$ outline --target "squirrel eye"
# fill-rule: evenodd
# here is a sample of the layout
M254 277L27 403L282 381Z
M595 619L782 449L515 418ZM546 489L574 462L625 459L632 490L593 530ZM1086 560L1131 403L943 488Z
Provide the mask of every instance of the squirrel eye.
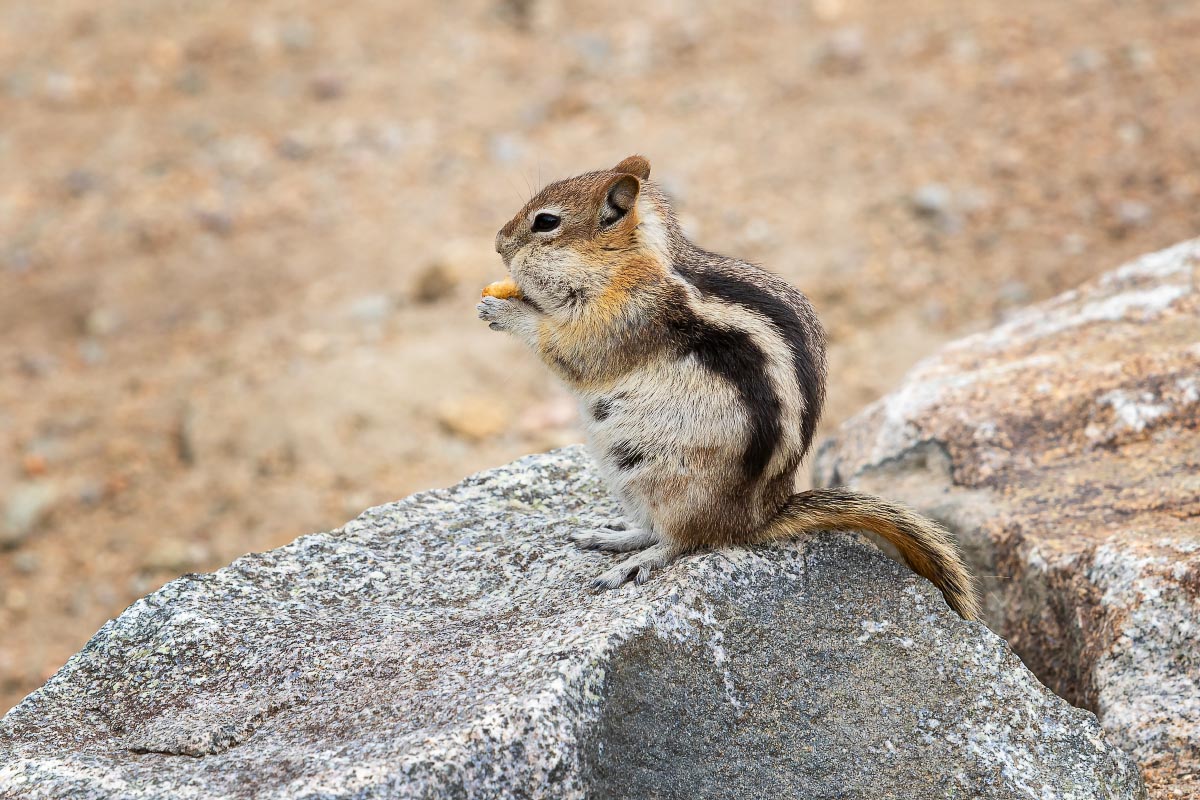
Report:
M531 229L534 232L546 232L556 229L560 223L560 217L554 214L548 213L538 213L534 220Z

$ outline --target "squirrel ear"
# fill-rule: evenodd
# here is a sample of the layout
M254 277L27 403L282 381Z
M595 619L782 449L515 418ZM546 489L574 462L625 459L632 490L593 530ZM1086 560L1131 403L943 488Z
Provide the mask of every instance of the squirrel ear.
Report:
M640 189L640 181L631 174L622 174L612 181L606 192L601 215L601 225L606 226L611 225L625 216L633 207L636 202Z
M613 169L614 172L631 174L642 180L647 180L650 173L650 164L647 159L639 155L631 155L620 162Z

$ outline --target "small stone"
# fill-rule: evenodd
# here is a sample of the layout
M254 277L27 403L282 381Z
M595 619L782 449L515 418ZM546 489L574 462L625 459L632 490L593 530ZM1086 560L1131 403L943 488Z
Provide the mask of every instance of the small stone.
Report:
M30 378L42 378L58 369L58 360L50 355L31 353L23 353L18 358L18 366L21 372Z
M4 525L0 530L0 548L14 547L22 543L36 528L49 512L59 496L58 487L49 481L22 482L15 485L8 495L5 506Z
M80 342L78 348L79 356L86 365L90 366L94 366L98 365L104 361L106 357L106 353L104 347L94 338L87 338Z
M191 568L194 563L191 551L186 543L175 539L166 539L158 542L151 548L142 561L143 568L154 571L183 572Z
M460 282L455 270L445 261L438 260L429 264L417 274L413 287L413 299L420 303L433 303L449 297Z
M514 134L508 133L500 133L489 137L488 144L489 154L494 161L501 164L511 164L520 160L526 152L526 145L522 138Z
M813 0L811 7L813 15L819 20L825 22L831 22L840 18L845 12L845 0Z
M517 423L518 429L525 433L539 433L549 430L569 428L578 424L579 420L577 403L572 397L563 395L529 407L520 416Z
M48 463L45 454L38 452L28 452L22 456L22 469L27 477L38 477L44 475L48 469Z
M847 74L858 72L863 68L866 51L865 38L862 28L857 27L844 27L833 32L819 50L817 57L817 64L827 72Z
M976 38L968 34L962 34L953 38L950 44L949 50L952 57L959 63L970 64L978 61L981 53L981 48Z
M1144 43L1134 43L1125 48L1124 54L1128 64L1137 72L1146 72L1154 69L1157 63L1157 59L1154 50Z
M310 83L310 94L319 101L330 101L344 96L346 89L345 81L340 77L331 73L323 73L314 77Z
M359 297L350 303L348 310L349 315L358 322L366 324L377 324L386 320L392 313L394 309L394 302L388 295L380 293L374 293Z
M92 481L86 481L77 491L76 496L79 502L86 507L93 507L99 504L104 498L104 486L98 482Z
M366 492L356 492L345 496L342 506L344 514L350 518L354 518L358 516L371 505L371 495Z
M280 155L291 160L303 160L309 158L312 152L312 148L301 138L294 134L286 134L279 142L276 148Z
M307 50L312 46L314 39L314 26L305 18L290 18L283 21L279 26L278 35L279 40L286 50L295 53Z
M1127 122L1118 126L1116 133L1118 138L1124 144L1128 146L1134 146L1142 143L1145 137L1145 130L1142 125L1137 122Z
M608 63L612 55L612 46L608 37L596 32L588 32L569 37L567 43L575 53L591 66L600 67Z
M1011 280L1002 284L999 288L997 292L998 297L1004 305L1013 306L1024 305L1030 301L1032 294L1028 285L1022 281L1016 280Z
M63 186L70 195L77 198L93 191L98 185L98 178L94 173L83 169L73 169L63 178Z
M203 93L206 91L208 84L207 78L203 71L193 66L187 66L175 81L175 88L182 93L195 96Z
M119 329L123 321L121 313L117 310L109 307L99 307L91 310L84 319L83 330L86 335L99 338L110 336Z
M1060 246L1063 253L1072 256L1078 256L1085 252L1087 245L1087 241L1086 237L1078 233L1071 233L1063 236Z
M20 551L13 557L13 565L15 570L20 573L26 575L30 575L34 574L40 569L41 563L39 556L33 552L25 551Z
M233 217L228 211L221 209L208 209L200 208L195 211L196 218L202 228L220 236L227 236L232 232L234 225Z
M28 596L26 592L16 587L11 587L5 592L4 599L5 608L11 611L22 611L28 607Z
M447 401L439 409L437 413L439 423L448 432L469 441L477 442L494 437L505 431L511 421L509 415L494 398L476 396Z
M1102 52L1094 48L1086 47L1077 50L1070 56L1070 62L1072 69L1078 73L1092 73L1102 68L1106 64L1107 60Z
M44 95L48 101L55 105L66 106L72 105L79 99L81 92L81 82L74 77L64 73L54 72L46 76L43 82Z
M201 311L196 321L196 325L197 329L206 334L215 335L225 332L228 328L228 321L225 314L218 309L206 309Z
M910 200L912 207L918 215L931 218L944 216L948 214L951 208L952 196L948 188L940 184L927 184L920 187L911 195Z
M1118 223L1122 228L1129 229L1143 227L1152 219L1152 210L1149 205L1141 201L1133 200L1126 200L1118 203L1115 210L1115 215Z
M300 351L310 356L320 356L328 354L332 349L332 343L327 335L318 330L302 331L296 338L297 345Z

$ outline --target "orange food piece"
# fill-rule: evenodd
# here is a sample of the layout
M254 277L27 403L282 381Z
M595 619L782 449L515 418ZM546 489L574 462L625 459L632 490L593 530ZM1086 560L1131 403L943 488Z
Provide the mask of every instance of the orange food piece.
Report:
M482 292L482 296L486 296L495 297L501 299L521 299L523 295L514 280L510 277L487 285Z

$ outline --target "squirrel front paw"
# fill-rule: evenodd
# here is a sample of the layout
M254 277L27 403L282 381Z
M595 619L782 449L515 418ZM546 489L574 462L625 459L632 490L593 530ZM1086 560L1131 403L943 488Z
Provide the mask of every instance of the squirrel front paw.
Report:
M489 323L489 327L493 330L510 330L516 322L523 314L522 302L514 299L504 299L488 296L483 298L476 306L479 319Z

